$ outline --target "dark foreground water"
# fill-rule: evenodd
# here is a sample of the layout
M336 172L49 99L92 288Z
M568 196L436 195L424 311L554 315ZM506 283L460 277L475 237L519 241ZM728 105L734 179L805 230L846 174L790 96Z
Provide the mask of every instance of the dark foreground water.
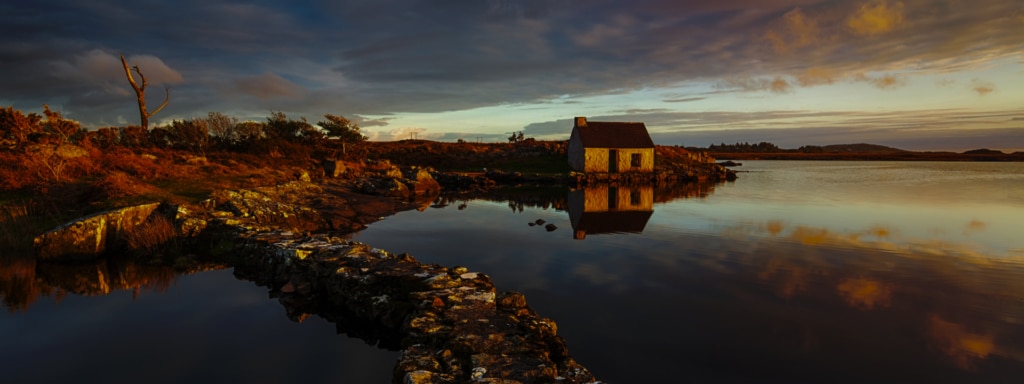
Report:
M352 238L392 252L408 252L421 261L465 267L491 275L499 289L524 292L532 308L556 321L572 355L605 382L819 383L1019 383L1024 377L1024 190L1023 163L774 162L745 162L738 182L702 188L535 191L519 197L440 203L422 212L404 212L371 226ZM336 334L335 326L313 316L300 324L287 320L284 308L251 282L236 280L227 269L176 277L158 268L130 265L63 268L7 258L0 265L0 292L9 311L0 313L0 382L306 382L387 383L397 355ZM557 226L553 231L527 224L539 219Z

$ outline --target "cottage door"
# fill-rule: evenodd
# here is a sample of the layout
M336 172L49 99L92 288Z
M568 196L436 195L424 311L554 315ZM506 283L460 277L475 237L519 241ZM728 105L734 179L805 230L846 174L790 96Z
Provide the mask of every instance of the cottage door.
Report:
M614 149L609 149L609 156L608 173L618 173L618 151Z

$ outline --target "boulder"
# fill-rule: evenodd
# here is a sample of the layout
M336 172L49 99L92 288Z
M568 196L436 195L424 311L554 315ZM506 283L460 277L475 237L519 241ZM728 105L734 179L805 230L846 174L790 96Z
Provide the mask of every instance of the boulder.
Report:
M346 164L340 160L328 159L323 161L322 165L326 176L332 178L337 178L345 174L347 170Z
M382 185L384 190L382 195L407 200L412 197L410 188L400 181L396 179L383 180Z
M440 193L441 187L439 183L435 180L428 170L420 168L408 171L405 175L406 179L410 180L410 185L413 195L418 196L435 196Z
M126 231L130 230L144 222L156 211L160 204L159 202L97 213L65 224L51 230L39 236L34 239L34 246L37 258L41 260L87 260L96 259L112 248L119 242Z

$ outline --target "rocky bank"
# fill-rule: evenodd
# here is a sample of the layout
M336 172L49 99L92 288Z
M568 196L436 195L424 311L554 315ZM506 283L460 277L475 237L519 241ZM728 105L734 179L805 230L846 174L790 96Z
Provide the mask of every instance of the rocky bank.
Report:
M89 243L119 244L121 233L144 230L157 217L172 222L178 240L228 266L234 267L237 275L267 287L285 306L290 317L298 321L316 314L338 324L339 330L382 347L402 351L393 373L394 383L596 383L590 371L573 360L553 321L542 317L529 307L523 294L498 291L487 275L462 268L420 263L408 254L397 255L331 235L350 232L397 211L427 207L441 189L426 170L410 169L405 172L315 183L301 180L271 187L217 192L197 206L150 205L103 213L62 227L37 239L37 252L51 260L61 260L61 243L73 244L84 238L94 239ZM70 258L99 257L113 248L90 249L62 254ZM111 221L127 224L109 230ZM82 228L103 228L92 232Z

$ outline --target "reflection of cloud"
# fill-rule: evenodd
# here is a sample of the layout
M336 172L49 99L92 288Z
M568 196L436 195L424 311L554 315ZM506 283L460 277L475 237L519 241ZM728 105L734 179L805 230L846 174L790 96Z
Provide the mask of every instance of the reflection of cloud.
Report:
M770 235L775 236L779 235L783 231L785 224L781 221L774 220L766 222L765 226L766 229Z
M853 307L869 310L873 309L877 306L882 307L887 307L891 305L892 287L888 285L875 280L863 278L855 279L844 279L836 288L839 294L844 297L849 305Z
M987 223L977 220L971 220L966 226L964 230L964 234L968 234L983 231L987 229Z
M888 228L880 226L874 226L868 230L868 233L880 239L888 238L892 234L892 230Z
M972 369L977 361L987 358L996 349L994 335L969 332L963 325L947 321L937 315L933 314L928 317L928 334L931 339L932 347L944 353L951 358L958 367L965 369Z
M846 24L856 35L876 35L888 32L900 25L903 21L903 3L897 2L891 6L884 0L865 4L861 6L857 13L846 20Z
M826 229L805 227L806 226L798 226L791 234L792 238L804 244L811 245L820 245L832 242L837 236Z
M768 263L764 270L758 274L758 278L763 281L768 282L777 282L776 293L779 297L786 299L791 299L797 294L806 290L808 286L808 277L809 273L802 267L788 264L785 260L772 258Z

